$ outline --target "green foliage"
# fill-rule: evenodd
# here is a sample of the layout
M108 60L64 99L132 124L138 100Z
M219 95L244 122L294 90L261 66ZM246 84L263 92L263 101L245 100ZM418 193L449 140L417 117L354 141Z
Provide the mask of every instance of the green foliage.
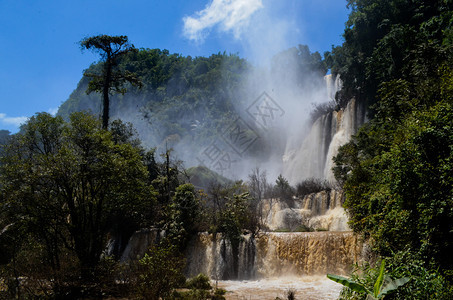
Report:
M348 1L348 5L352 10L349 16L343 36L345 41L342 46L334 48L323 56L333 73L340 73L344 84L342 89L338 95L337 102L344 107L353 96L359 101L374 103L377 92L382 82L400 79L417 82L420 75L424 76L436 70L445 57L448 41L451 34L451 22L453 5L451 1L423 1L415 3L409 0L395 1L379 1L356 0Z
M222 128L237 117L233 107L241 99L238 95L242 90L242 80L250 66L242 59L235 55L215 54L208 57L184 57L178 54L170 54L168 50L150 49L143 49L122 55L118 60L118 71L126 71L136 74L144 86L139 90L131 86L126 95L111 95L111 116L116 117L124 117L125 112L131 112L131 106L144 122L148 122L150 126L142 127L142 133L150 137L150 145L157 146L161 145L165 146L165 141L169 136L176 135L183 138L195 137L193 146L216 134ZM65 117L73 111L90 110L95 114L99 113L101 97L83 94L88 85L88 79L84 77L70 97L60 108L59 113ZM93 65L85 72L89 74L100 72L99 65Z
M201 273L196 276L187 280L186 285L187 288L192 289L197 289L208 290L212 289L212 287L210 283L209 277L204 274Z
M292 231L288 228L279 228L274 231L276 232L290 232Z
M443 103L421 112L415 112L404 121L392 135L384 128L376 126L367 134L362 133L370 127L365 128L355 141L341 149L337 160L343 164L336 167L350 170L346 177L345 183L346 197L345 206L349 211L352 228L372 238L373 244L379 252L384 255L409 247L420 252L427 261L432 260L447 269L452 268L453 262L449 254L452 248L452 236L448 225L453 218L451 210L452 182L450 162L452 158L453 132L450 124L453 110L450 104ZM393 136L392 145L386 147L377 156L367 155L367 148L380 140L375 140L376 134L388 134L387 139ZM345 159L349 149L360 149L362 145L368 144L361 155L356 151L350 159ZM381 145L370 151L376 152Z
M60 270L63 250L67 249L77 256L83 278L92 278L94 270L100 259L112 221L119 215L130 220L138 226L143 225L153 206L154 195L152 190L146 184L147 172L142 162L139 149L133 147L129 144L115 144L110 133L101 129L99 122L92 117L82 113L72 114L70 123L65 123L61 117L54 117L44 112L31 118L5 148L0 169L1 193L1 211L4 224L11 224L11 230L21 230L31 235L43 248L46 253L46 263L55 270Z
M249 84L248 77L255 70L246 60L231 54L219 53L206 57L193 58L171 53L167 50L153 49L141 49L119 57L116 69L121 72L127 71L136 74L144 86L140 89L127 85L128 93L111 95L109 99L111 104L110 114L112 119L119 118L134 122L149 147L158 147L158 152L172 146L182 158L186 155L193 159L192 153L199 153L207 147L218 134L230 126L239 116L241 112L236 111L238 107L246 107L263 92L259 85ZM276 55L273 66L289 76L289 66L295 79L294 85L303 85L301 91L307 91L312 85L322 83L325 70L321 56L317 53L310 53L308 46L301 46ZM65 118L73 111L87 110L96 115L100 114L102 106L102 96L94 94L85 95L90 79L85 76L80 80L77 88L60 107L59 114ZM263 139L259 139L247 152L251 155L260 155L264 157L271 152L271 146L275 151L275 145L267 145ZM103 64L94 64L85 72L89 74L101 74ZM313 71L319 76L306 76L307 71Z
M285 178L280 174L277 178L276 180L276 184L274 187L274 193L275 197L281 198L283 200L288 201L292 200L292 197L294 194L293 188L290 185L287 179Z
M272 73L283 74L282 82L291 82L298 85L303 89L312 89L322 83L323 77L327 71L327 67L321 56L318 52L311 53L308 46L299 44L297 47L290 48L275 55L272 59ZM319 76L305 76L308 74L315 74Z
M373 289L369 289L365 286L361 284L347 278L341 276L328 274L327 277L332 280L341 284L353 291L360 294L366 294L368 299L372 300L375 299L383 299L386 295L395 291L401 286L407 283L410 279L407 277L395 279L391 279L388 275L385 274L385 260L382 260L378 274L375 282L373 286Z
M453 259L450 254L453 248L453 234L449 228L453 218L451 162L453 153L452 108L452 48L445 43L450 31L453 3L449 1L437 1L414 3L407 1L374 2L370 1L349 1L352 10L345 33L345 44L338 50L340 66L339 70L345 85L339 98L348 99L354 95L358 100L373 103L371 121L361 128L351 142L343 146L335 158L334 173L339 182L343 184L346 194L345 207L349 215L351 228L365 237L381 256L390 257L395 253L409 249L411 254L421 259L428 270L439 268L446 275L453 267ZM332 58L335 62L335 52Z
M369 293L369 292L365 287L360 284L355 282L355 281L349 279L342 276L337 275L327 274L327 277L332 280L345 286L355 292L360 293Z
M207 192L203 210L204 212L202 221L203 225L200 230L205 230L211 233L225 232L225 230L235 232L240 235L242 230L248 230L254 233L258 230L259 226L257 222L256 213L253 209L253 200L248 192L247 186L241 181L235 182L224 185L218 184L212 184ZM233 223L228 223L231 219Z
M221 205L223 206L220 211L215 211L214 221L215 221L213 228L214 233L221 232L222 234L222 238L230 242L233 255L233 278L237 278L239 263L239 246L242 239L242 235L245 230L249 230L253 234L255 234L259 228L256 216L256 211L251 209L252 200L248 192L234 193L230 196L229 191L224 189L219 191L226 194L220 197L225 197L220 201L226 201ZM242 182L235 184L240 188L244 189Z
M429 294L429 299L448 299L450 294L446 280L436 271L430 271L423 266L423 262L415 257L407 251L397 253L386 260L385 271L382 271L382 265L378 268L374 268L367 264L355 268L351 275L352 278L347 280L358 284L368 290L370 294L376 294L377 283L381 281L381 294L387 299L425 299ZM366 293L357 292L353 289L347 288L343 288L339 299L366 299ZM392 278L400 278L397 280L389 280ZM395 289L390 294L389 289ZM379 276L383 279L378 280ZM411 280L407 281L408 277ZM393 288L399 285L396 289ZM386 274L383 276L379 275Z
M176 292L174 296L175 299L192 300L202 300L213 299L211 298L211 294L209 291L201 289L192 289L188 291L186 291Z
M2 145L6 144L9 138L11 133L9 132L11 131L5 130L0 130L0 145Z
M109 94L113 92L124 94L127 91L123 84L128 83L141 87L142 83L136 76L136 74L127 70L120 70L116 68L119 58L131 52L135 52L136 50L133 45L129 44L128 36L117 36L99 35L85 38L79 42L82 49L87 49L99 53L101 57L101 61L103 65L102 72L99 74L95 72L86 71L83 76L91 77L86 92L87 94L94 92L102 93L103 97L103 113L102 120L103 128L107 129L109 121L110 110L110 106Z
M205 190L208 190L210 186L217 184L223 185L232 184L231 180L228 179L213 171L206 167L202 166L195 167L187 168L186 173L191 183L198 188L201 188Z
M185 264L184 260L177 251L176 247L169 245L161 245L157 246L152 246L145 255L139 262L140 266L140 273L138 281L138 290L140 298L153 300L164 299L173 299L172 295L176 287L182 286L185 280L182 271Z
M306 195L323 191L330 191L332 188L331 184L325 180L323 180L316 178L308 178L301 182L296 185L296 195L299 197L303 197Z
M201 210L193 184L184 184L177 187L171 203L168 208L169 212L168 222L164 228L167 230L167 237L171 242L172 245L176 245L183 249L189 238L195 231L200 216Z
M394 254L392 257L387 259L387 265L386 267L391 276L396 278L403 277L408 277L412 278L409 282L400 288L393 294L391 296L392 299L422 299L429 295L430 299L448 299L451 294L451 285L449 285L445 277L440 274L439 270L434 269L430 270L424 266L423 261L419 258L410 253L410 251L403 251Z
M225 208L221 216L220 224L219 229L232 244L234 248L238 247L243 229L248 227L247 224L249 220L249 213L248 206L250 199L248 193L244 193L239 195L235 195L227 201Z
M226 294L226 290L220 288L216 288L218 289L215 289L214 293L211 298L213 300L225 300L225 299L224 295Z

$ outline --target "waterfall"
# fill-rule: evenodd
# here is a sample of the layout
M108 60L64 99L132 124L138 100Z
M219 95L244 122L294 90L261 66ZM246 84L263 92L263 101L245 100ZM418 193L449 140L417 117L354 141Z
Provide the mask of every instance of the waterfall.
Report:
M265 233L254 237L250 235L244 235L240 244L238 257L233 257L230 244L217 236L205 233L201 233L192 239L186 251L187 262L186 271L186 276L194 276L200 273L208 274L212 279L220 280L231 279L257 279L292 275L299 276L333 273L338 274L346 274L354 262L359 260L361 249L357 237L350 232L307 232L303 233ZM234 259L238 260L239 266L237 275L231 272Z
M332 158L337 154L340 146L348 142L352 136L365 121L365 117L366 111L363 105L353 99L347 104L346 108L328 113L318 118L313 124L308 134L298 148L288 146L283 157L283 176L287 178L290 183L294 185L308 178L319 178L334 182L334 177L331 170L333 166ZM327 95L328 99L333 100L336 92L341 86L341 81L338 76L334 80L331 75L325 77L327 91Z
M300 199L294 199L290 202L277 199L264 199L262 209L260 213L263 217L264 225L270 230L281 230L298 231L298 228L307 227L320 230L337 231L349 231L350 229L347 223L347 217L342 205L344 201L344 193L340 190L333 190L329 191L322 191L318 193L314 193L307 195Z
M327 154L327 158L324 171L324 178L325 178L333 183L335 179L332 172L333 162L332 158L338 154L338 149L343 145L350 141L352 135L356 133L358 129L365 121L365 115L366 113L363 105L358 104L356 100L352 99L347 105L345 109L337 112L333 112L334 118L336 118L336 122L338 125L332 138L330 142Z
M343 191L331 190L306 195L300 199L296 198L286 201L279 199L264 199L258 213L269 230L276 231L283 230L296 231L304 226L324 231L312 232L261 232L257 235L243 235L237 248L233 249L233 245L220 234L199 233L190 240L185 252L186 262L185 275L191 277L201 273L208 275L212 280L254 280L285 277L294 274L298 279L322 275L325 281L325 273L347 274L354 263L358 262L361 257L362 245L347 225L347 217L343 208L344 196ZM351 137L365 121L365 107L352 99L344 109L328 113L318 118L313 124L308 134L301 142L296 139L288 142L283 160L283 174L293 186L307 178L321 178L333 182L334 178L331 170L333 165L332 159L338 152L339 147L349 141ZM153 231L142 231L133 235L121 259L125 261L135 259L144 253L148 246L159 239L160 233ZM328 75L325 79L327 90L326 98L332 100L341 85L341 80Z
M142 258L148 249L150 245L158 243L163 237L164 233L157 229L142 229L137 231L131 236L127 245L125 249L120 258L120 262L125 262Z

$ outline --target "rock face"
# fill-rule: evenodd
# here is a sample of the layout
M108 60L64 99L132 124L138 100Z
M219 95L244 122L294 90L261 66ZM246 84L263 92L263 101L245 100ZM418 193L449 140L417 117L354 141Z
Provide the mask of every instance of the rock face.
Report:
M347 217L342 205L344 201L344 192L336 190L324 191L307 195L301 199L292 199L292 201L283 201L279 199L266 199L261 212L263 216L264 225L273 231L277 230L298 231L303 227L310 227L314 229L320 229L330 231L349 231L350 229L347 223Z
M233 254L231 244L220 237L202 233L192 240L186 252L187 261L186 276L194 276L200 273L208 274L212 279L254 279L293 275L298 276L313 275L330 273L345 274L349 271L353 263L358 261L360 257L361 247L356 237L350 232L300 232L296 233L265 233L255 237L248 235L243 236L237 256Z

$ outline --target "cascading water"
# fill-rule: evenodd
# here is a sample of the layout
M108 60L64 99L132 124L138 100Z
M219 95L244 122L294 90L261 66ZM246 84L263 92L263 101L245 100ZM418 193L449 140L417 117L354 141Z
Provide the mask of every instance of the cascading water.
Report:
M365 121L365 116L366 112L364 106L352 99L345 108L338 111L333 111L318 118L313 124L309 133L298 148L288 146L283 157L283 175L293 186L308 178L315 178L326 179L332 182L335 180L331 170L333 166L332 158L337 154L340 146L346 144L357 130ZM341 80L337 77L332 79L332 75L328 75L325 79L327 88L327 97L332 101L336 92L341 86Z
M302 226L319 230L338 231L349 231L350 229L347 223L347 217L342 206L344 199L344 195L342 191L332 190L330 191L324 191L307 195L301 199L293 199L290 203L276 199L266 199L263 204L261 214L266 217L263 220L266 227L271 230L283 230L296 231Z
M248 279L257 279L293 275L298 276L323 274L330 273L343 274L347 273L354 262L358 261L361 249L356 237L350 232L297 232L279 233L274 232L270 233L263 233L255 237L248 235L243 236L239 246L238 256L234 257L231 245L228 241L206 233L201 233L191 241L186 251L187 263L186 275L194 276L200 273L208 274L211 278L220 280L233 279L243 280ZM238 261L238 271L235 275L233 269L234 261Z
M304 299L335 299L340 289L325 278L325 273L346 274L352 265L360 259L362 247L356 236L350 230L347 224L347 217L342 206L344 199L342 191L331 190L307 195L303 198L284 201L277 199L265 199L261 208L260 215L266 227L272 231L296 231L302 226L324 231L316 232L267 232L256 235L243 235L238 247L234 249L231 243L219 234L200 233L191 240L185 252L187 261L186 276L194 276L202 272L214 280L221 280L220 285L228 289L236 290L236 297L243 295L248 299L275 299L275 291L283 286L293 287L303 291ZM332 165L332 157L336 155L340 146L348 142L352 136L365 121L365 108L352 99L344 109L331 112L318 118L313 124L309 133L297 148L289 141L284 157L283 174L293 186L307 178L320 178L333 182ZM143 254L148 245L159 239L160 233L148 231L134 234L122 256L122 260L129 260ZM326 76L327 98L333 101L336 91L342 86L339 77ZM261 284L267 287L266 292L256 286L261 279ZM237 292L242 288L243 294ZM293 275L292 279L286 278Z
M299 298L302 294L303 299L336 299L341 287L326 279L325 273L346 274L350 271L351 266L360 259L362 247L356 236L351 232L293 232L283 233L271 232L260 234L254 237L250 234L242 236L236 258L230 243L217 235L202 233L192 239L186 251L187 264L185 274L190 277L201 273L208 274L215 284L228 290L231 294L226 294L226 299L274 299L278 296L283 297L288 289L294 290ZM233 272L236 261L238 266L237 273Z

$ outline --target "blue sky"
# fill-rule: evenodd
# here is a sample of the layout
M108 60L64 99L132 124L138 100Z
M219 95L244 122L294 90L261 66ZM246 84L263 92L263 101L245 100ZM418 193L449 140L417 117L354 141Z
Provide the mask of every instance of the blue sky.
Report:
M177 0L78 0L0 0L0 128L16 132L20 123L37 112L44 111L54 113L76 87L84 69L99 58L86 50L83 54L77 42L85 37L99 34L126 35L137 48L154 48L167 49L172 53L179 53L185 56L206 56L219 52L236 53L256 64L262 63L266 58L280 51L299 44L307 44L312 51L324 52L330 50L332 45L342 44L341 36L349 12L346 8L346 1L338 0Z

